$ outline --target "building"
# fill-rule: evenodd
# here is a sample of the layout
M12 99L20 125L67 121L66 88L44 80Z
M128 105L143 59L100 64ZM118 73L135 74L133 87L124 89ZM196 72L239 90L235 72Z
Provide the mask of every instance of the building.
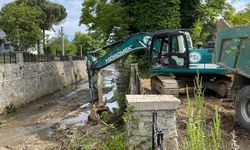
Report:
M11 42L6 39L6 35L0 28L0 53L9 52L13 51L13 47L11 46ZM40 53L43 54L44 54L42 42L41 40L41 44L40 47L37 46L27 49L27 52L37 55L38 53L38 49L40 49ZM51 39L54 35L55 33L52 31L45 31L45 37L46 41L45 39L46 42L50 40L51 40Z
M6 36L4 32L0 29L0 53L9 52L11 52L13 49L11 45L11 42L6 39Z

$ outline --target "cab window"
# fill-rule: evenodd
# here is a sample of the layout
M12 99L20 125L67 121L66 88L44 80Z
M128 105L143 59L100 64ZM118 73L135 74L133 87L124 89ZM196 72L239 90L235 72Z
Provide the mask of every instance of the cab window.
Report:
M172 41L172 52L175 53L185 53L186 51L185 43L183 35L176 35L178 36L173 36Z

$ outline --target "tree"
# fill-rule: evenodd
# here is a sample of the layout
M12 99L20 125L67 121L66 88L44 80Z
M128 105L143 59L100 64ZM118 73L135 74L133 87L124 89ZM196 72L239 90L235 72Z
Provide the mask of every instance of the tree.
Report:
M193 39L194 43L198 42L196 41L201 41L204 43L209 40L213 40L215 38L216 28L216 22L218 17L222 15L223 15L223 13L228 6L228 3L224 0L204 0L202 3L201 1L198 7L197 5L198 10L196 11L200 13L200 15L197 15L197 18L195 22L193 22L193 27L189 28L190 33L191 32Z
M18 0L13 3L16 3L18 5L24 5L35 8L41 12L43 16L44 17L40 18L42 20L39 25L41 29L43 32L43 46L45 50L45 30L49 30L55 25L59 23L64 19L66 18L67 14L66 9L63 5L51 2L52 1L46 0Z
M245 9L239 12L236 12L235 8L234 8L230 5L228 5L228 8L226 12L225 10L224 17L227 21L229 24L234 25L239 25L250 24L250 4L248 4Z
M179 28L180 26L180 6L179 8L180 3L179 0L147 0L149 1L141 0L134 1L132 0L122 0L122 4L131 18L132 18L132 21L129 25L130 32L134 33L137 32L150 31L150 32L158 30L166 29Z
M122 8L119 1L115 1L111 0L112 1L108 2L105 0L85 0L82 5L83 5L82 12L80 20L80 24L85 24L90 32L95 34L97 35L106 41L109 39L111 40L115 40L120 38L128 33L127 29L128 29L129 16L126 14L125 9Z
M112 35L116 39L121 37L129 33L133 33L146 31L150 32L158 30L180 28L184 28L190 30L192 35L195 37L195 41L201 40L204 41L211 39L216 31L215 26L217 18L222 15L225 10L227 2L224 0L178 0L147 0L149 1L141 0L113 0L109 1L103 0L84 0L83 5L80 24L86 24L89 28L89 32L97 34L101 37L105 37L104 40L105 41ZM197 27L201 30L196 31Z
M88 51L91 51L101 47L102 42L103 43L101 39L99 39L92 34L89 34L77 32L76 34L75 32L75 36L73 42L78 48L77 55L80 55L80 46L82 46L83 54L84 55L86 55Z
M184 0L180 0L180 9L181 19L181 23L180 23L182 28L189 29L195 26L195 24L202 16L201 1L199 0L188 0L190 1Z
M61 37L58 33L57 37L55 37L48 42L47 49L47 54L53 55L54 56L58 55L62 55L62 42ZM65 55L69 55L71 56L76 55L77 51L77 47L74 43L69 41L67 37L64 38Z
M29 48L35 46L37 42L41 39L42 35L39 25L41 20L40 18L43 18L41 12L32 7L27 6L22 4L20 5L14 4L16 3L10 3L12 4L8 4L4 7L2 9L0 12L0 28L6 33L7 37L12 43L13 47L17 50L21 51L25 51Z

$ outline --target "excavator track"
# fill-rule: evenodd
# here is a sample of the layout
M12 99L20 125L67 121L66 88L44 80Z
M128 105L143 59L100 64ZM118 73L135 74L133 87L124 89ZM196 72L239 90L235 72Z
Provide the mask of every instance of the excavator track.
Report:
M173 78L169 76L158 75L151 77L151 86L152 94L160 94L173 95L177 97L179 97L179 85L177 81Z
M179 97L180 94L186 94L186 92L188 89L189 93L193 93L194 89L193 79L195 79L191 77L183 78L177 78L173 75L155 75L151 77L151 93L154 94L160 94L173 95L177 97ZM207 89L211 90L215 92L222 98L230 97L230 93L231 85L229 82L221 81L217 81L203 80L202 86L206 89Z

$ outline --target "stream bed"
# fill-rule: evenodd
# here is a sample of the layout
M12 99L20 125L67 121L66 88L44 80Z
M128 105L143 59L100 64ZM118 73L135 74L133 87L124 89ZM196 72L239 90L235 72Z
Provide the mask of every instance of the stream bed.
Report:
M0 115L0 150L5 149L28 149L32 150L41 149L46 149L56 147L58 143L53 139L53 128L56 124L62 130L66 130L68 126L73 125L78 126L82 126L86 125L90 111L91 106L88 85L88 81L83 81L67 87L62 90L50 95L41 98L26 105L15 112L8 114ZM116 81L119 75L118 71L113 64L103 69L108 73L104 76L103 83L104 87L108 89L103 95L103 99L105 100L107 106L112 110L118 108L118 104L113 98L117 89Z

